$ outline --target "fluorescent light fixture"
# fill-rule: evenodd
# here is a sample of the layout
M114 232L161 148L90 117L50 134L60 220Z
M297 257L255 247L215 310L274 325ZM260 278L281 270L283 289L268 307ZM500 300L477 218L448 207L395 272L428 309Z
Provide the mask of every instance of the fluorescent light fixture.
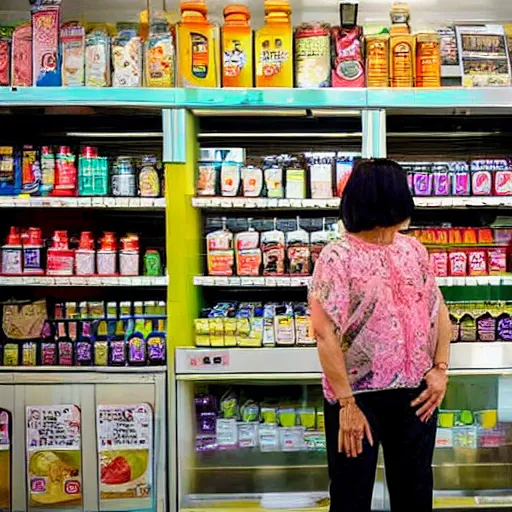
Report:
M225 117L229 116L240 117L244 116L251 117L275 116L290 117L303 117L307 115L306 109L267 109L225 109L220 110L198 109L192 109L193 116L202 117Z
M309 138L339 139L345 139L362 138L362 132L333 133L325 132L279 132L275 133L271 132L264 132L230 133L226 132L222 133L208 132L210 133L200 133L198 136L199 139L234 138L244 139L257 138L274 138L278 139L287 138L292 139Z
M67 132L66 137L87 138L149 138L158 139L163 137L163 132Z

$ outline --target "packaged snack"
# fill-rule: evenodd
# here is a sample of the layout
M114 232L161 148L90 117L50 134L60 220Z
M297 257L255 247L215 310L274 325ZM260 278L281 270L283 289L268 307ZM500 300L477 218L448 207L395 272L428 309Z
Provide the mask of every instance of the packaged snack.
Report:
M434 32L424 32L416 34L416 61L415 76L416 80L415 87L428 87L432 88L441 87L441 66L440 43L440 37L438 33Z
M238 433L238 448L256 448L258 445L258 423L237 423Z
M289 303L276 306L275 312L274 323L275 337L277 346L291 346L295 345L295 322L293 309L293 305Z
M248 231L238 233L235 237L237 275L242 276L256 276L260 275L260 270L262 259L261 250L259 244L259 233L254 230L251 225L251 219L248 219L249 228Z
M265 0L264 4L265 16L265 25L256 31L254 44L255 52L255 65L256 87L293 87L294 70L293 61L293 32L291 20L291 10L289 0Z
M304 199L306 196L306 170L301 167L286 167L286 198L291 199Z
M468 313L462 315L460 322L460 342L472 342L476 341L477 337L477 330L476 321L474 317Z
M433 176L431 172L430 164L426 163L419 163L415 164L414 163L413 186L414 195L419 196L428 196L432 195L433 183Z
M0 86L9 86L11 78L11 44L10 39L0 38Z
M263 347L271 347L276 345L274 326L274 320L276 304L274 303L267 303L264 308L263 315Z
M453 251L449 253L449 270L450 276L466 276L467 274L468 262L467 253L464 251Z
M151 14L153 14L148 36L144 43L144 55L145 85L148 87L160 87L162 88L173 87L175 83L175 56L174 39L170 29L164 12L158 11Z
M224 450L229 449L235 449L238 445L238 431L236 419L226 419L218 418L216 421L216 440L218 449Z
M297 413L295 409L290 407L279 407L277 411L277 419L278 423L281 427L285 427L289 428L294 427L297 423Z
M233 245L233 233L228 230L226 226L226 218L222 218L222 229L208 234L207 237L207 250L208 272L209 275L220 276L229 276L233 275L234 256Z
M251 17L249 9L243 5L229 5L224 10L224 16L225 22L222 28L222 87L245 87L250 88L254 86L253 75L253 35L249 22Z
M430 254L430 261L433 267L434 271L436 277L448 277L448 252L444 251L431 251Z
M260 452L274 452L279 451L279 429L277 425L273 424L264 424L259 426L258 433L258 441L260 448Z
M487 254L485 250L472 250L468 252L469 276L479 276L488 275L487 258Z
M211 311L210 309L202 309L200 313L200 318L194 320L194 339L196 347L206 347L210 346L210 339L209 322L208 317Z
M225 197L232 197L237 196L240 188L240 164L236 162L224 161L221 165L221 169L220 173L221 177L221 195Z
M416 41L415 36L408 34L400 34L398 35L391 35L390 40L390 83L391 87L414 87L415 63L416 58L415 53Z
M295 29L295 86L301 88L310 88L329 87L331 79L331 59L330 36L330 29L329 25L317 23L311 24L304 24Z
M491 171L489 169L489 162L484 160L475 160L471 162L472 184L472 191L474 196L489 196L492 192L492 183L493 183Z
M32 70L32 29L31 24L22 24L15 28L12 35L12 43L11 47L12 57L12 74L11 81L13 86L32 86L33 81Z
M494 242L493 232L492 229L488 228L479 228L477 231L478 240L478 244L487 245L492 245Z
M389 87L389 34L378 34L376 35L368 35L365 37L366 47L366 83L367 87Z
M453 162L449 165L452 171L452 194L455 196L469 196L471 193L471 178L468 164L465 162Z
M297 229L286 234L287 255L289 266L289 274L297 276L305 276L310 275L310 255L309 234L304 230L300 228L300 218L297 216Z
M253 400L248 400L240 407L241 420L244 422L259 422L260 412L258 403Z
M261 409L261 420L264 424L271 425L276 425L278 421L278 412L277 408L262 404Z
M32 32L33 85L38 86L61 86L61 64L59 44L59 36L61 0L35 0L31 2Z
M307 303L294 304L295 327L296 333L296 344L299 346L312 346L316 345L316 340L311 337L312 332L311 327L311 321L309 308Z
M85 29L77 22L71 22L64 24L61 28L61 41L62 63L62 82L63 86L83 86L85 83Z
M456 448L476 449L478 445L477 440L477 428L473 426L468 426L464 427L454 427L453 432L453 447Z
M281 450L284 452L300 451L304 449L304 439L305 429L302 427L293 427L289 428L285 427L279 429L279 439Z
M355 160L355 156L340 152L338 152L336 159L336 193L337 197L341 197L348 181L350 177L354 166Z
M14 196L20 194L22 183L22 175L21 162L19 154L15 153L14 147L10 146L0 146L0 196L5 195Z
M452 328L452 333L451 340L449 340L453 343L458 341L460 336L460 327L459 320L455 315L451 314L449 316Z
M215 163L206 163L200 162L198 168L198 178L196 186L196 192L198 196L215 196L216 194L219 169Z
M283 168L279 161L273 158L266 158L264 164L264 177L267 197L279 199L284 197Z
M507 342L512 341L512 319L508 313L502 313L497 320L497 327L498 339L502 341L506 341Z
M436 196L446 196L450 195L451 191L451 174L448 166L444 164L434 164L432 169L433 179L433 194Z
M315 264L319 257L321 252L325 246L329 243L329 232L325 228L325 224L326 220L324 217L322 220L322 230L319 231L315 231L310 234L310 246L312 267L314 268Z
M477 244L477 238L476 229L472 228L465 228L463 231L463 237L462 242L463 244L472 245Z
M305 157L309 167L311 195L311 198L316 199L328 199L333 197L333 163L337 153L327 152L320 152L318 153L305 153Z
M242 189L242 193L244 197L259 197L262 195L263 187L263 173L262 169L251 165L241 167Z
M223 395L220 401L220 412L223 419L235 419L235 420L239 418L239 406L237 397L234 391L230 389Z
M38 194L41 182L42 174L39 156L37 149L33 146L25 145L22 151L22 188L21 192L24 194Z
M449 235L449 242L448 240L449 245L455 245L462 244L463 237L461 229L457 229L451 228L448 233Z
M439 29L438 32L440 36L440 44L441 66L456 66L458 69L459 62L457 41L454 27L445 27Z
M506 248L498 247L491 249L487 250L488 262L488 269L490 275L499 275L505 273L507 269L507 253Z
M495 408L491 410L483 410L474 412L475 421L477 425L485 429L494 429L498 424L498 412Z
M106 31L99 28L86 35L85 42L85 85L92 87L106 87L110 86L110 37Z
M274 219L274 230L263 232L261 235L261 246L263 257L263 275L268 276L281 276L285 274L285 236L283 232L277 229L277 219Z
M494 194L497 196L512 196L512 170L508 161L507 163L507 168L498 170L497 169L494 175Z
M365 83L365 78L364 63L362 53L362 29L358 26L347 28L343 27L335 27L331 30L332 50L333 57L331 87L364 87Z
M477 318L477 330L478 340L484 342L491 342L496 341L496 331L497 323L496 319L489 313L487 312Z
M112 81L113 87L142 87L142 44L141 39L137 34L135 30L128 29L122 30L112 40Z

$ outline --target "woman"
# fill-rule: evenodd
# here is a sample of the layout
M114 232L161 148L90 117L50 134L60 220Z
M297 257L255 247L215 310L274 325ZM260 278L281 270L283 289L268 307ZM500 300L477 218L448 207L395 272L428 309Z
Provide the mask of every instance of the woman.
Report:
M359 161L347 183L341 202L341 218L346 230L341 239L328 245L322 252L316 264L310 295L312 325L317 340L319 356L324 373L325 419L330 484L331 512L370 512L379 446L383 447L387 482L393 512L426 512L432 510L433 478L431 466L435 441L437 412L446 392L451 330L448 312L436 283L425 248L413 238L397 233L408 223L414 208L405 172L397 163L384 159Z

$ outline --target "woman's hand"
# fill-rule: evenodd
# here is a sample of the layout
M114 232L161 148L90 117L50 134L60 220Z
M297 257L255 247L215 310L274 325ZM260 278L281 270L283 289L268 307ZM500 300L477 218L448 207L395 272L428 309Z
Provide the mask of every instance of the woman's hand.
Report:
M417 407L421 405L416 414L423 422L427 422L441 404L445 396L447 387L448 379L446 371L435 367L425 375L425 380L428 388L420 394L417 399L412 402L412 407Z
M349 457L356 457L362 453L363 449L363 442L365 434L369 443L373 446L373 439L370 426L365 416L361 410L357 405L354 398L349 398L340 400L340 424L338 444L338 449L339 453L344 453Z

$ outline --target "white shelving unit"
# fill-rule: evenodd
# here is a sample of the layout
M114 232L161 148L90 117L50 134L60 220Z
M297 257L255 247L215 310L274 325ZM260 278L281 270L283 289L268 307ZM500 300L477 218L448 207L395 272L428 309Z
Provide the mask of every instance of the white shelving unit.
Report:
M68 287L101 287L105 286L112 287L166 287L168 283L168 276L158 276L154 277L142 276L126 277L128 276L101 276L83 277L71 276L67 277L35 276L0 276L0 286L34 286L49 287L53 286Z
M20 196L14 197L0 197L0 208L58 208L119 209L144 209L165 210L165 198L125 198L103 197L74 197L70 198L62 197L24 197Z

